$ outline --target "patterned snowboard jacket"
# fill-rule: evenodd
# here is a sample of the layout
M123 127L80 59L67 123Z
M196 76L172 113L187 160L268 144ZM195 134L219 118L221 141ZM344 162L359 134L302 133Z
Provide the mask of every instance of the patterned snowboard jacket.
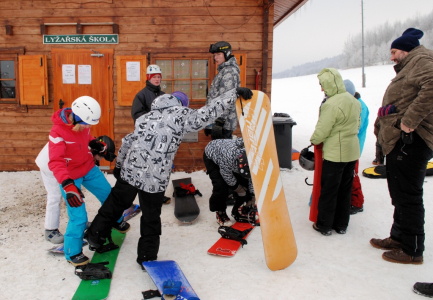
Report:
M218 73L215 77L211 85L207 98L206 104L208 104L214 99L226 92L234 88L240 87L240 69L234 56L227 61L217 67ZM237 123L238 121L235 104L234 102L233 104L222 117L226 120L223 126L223 129L233 131L237 128Z
M231 187L235 188L238 183L236 178L233 173L240 174L237 159L241 151L244 147L244 142L242 137L237 139L223 139L211 140L205 148L205 153L208 158L212 160L215 164L219 166L221 175L225 182ZM252 180L250 176L249 180L249 184L248 188L251 193L254 194L254 190Z
M221 116L228 106L232 106L237 98L236 90L232 89L215 99L211 103L197 110L182 106L181 102L176 97L166 94L158 97L153 101L150 112L141 116L136 120L134 132L124 137L116 161L116 167L121 168L121 178L140 190L152 193L164 192L169 184L170 174L173 161L185 133L199 131L209 124L213 123L215 119Z

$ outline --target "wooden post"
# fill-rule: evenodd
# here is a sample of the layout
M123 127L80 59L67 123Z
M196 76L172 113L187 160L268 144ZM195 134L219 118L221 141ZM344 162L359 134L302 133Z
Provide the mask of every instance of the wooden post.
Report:
M262 72L262 90L264 93L268 93L267 89L268 81L268 74L269 40L269 7L273 4L273 0L269 0L264 3L263 27L263 31L262 60L263 60L262 65L263 63Z

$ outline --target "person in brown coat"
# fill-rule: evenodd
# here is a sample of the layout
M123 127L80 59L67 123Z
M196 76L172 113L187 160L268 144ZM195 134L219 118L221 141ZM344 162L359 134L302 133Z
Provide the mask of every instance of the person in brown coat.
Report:
M391 44L391 60L395 62L396 77L392 80L385 93L375 124L375 133L386 157L386 172L389 191L394 209L393 222L390 233L390 237L383 239L374 239L370 240L371 245L380 249L387 250L382 256L384 260L396 263L411 264L423 264L424 238L424 225L423 184L426 172L426 167L433 154L433 51L427 49L418 43L423 34L421 30L409 28Z

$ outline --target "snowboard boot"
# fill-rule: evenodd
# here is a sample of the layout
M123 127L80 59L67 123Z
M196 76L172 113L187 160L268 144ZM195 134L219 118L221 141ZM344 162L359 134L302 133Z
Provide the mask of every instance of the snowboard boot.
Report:
M417 282L413 287L413 291L417 294L427 297L433 298L433 283L423 283Z
M89 263L89 258L86 256L82 253L82 252L78 254L70 257L70 260L67 261L72 264L72 265L76 267L79 266L85 265Z
M358 213L359 212L363 212L363 207L359 207L361 208L351 205L350 210L350 215L353 215Z
M316 224L315 222L313 225L313 229L319 232L323 235L326 236L330 236L332 234L331 230L327 229L328 230L324 229L320 229Z
M387 251L382 254L382 258L387 261L395 263L406 264L413 264L418 265L423 263L423 256L416 256L418 257L407 255L409 254L404 253L402 249L394 249L396 250Z
M217 223L221 226L229 226L233 225L230 219L227 215L225 211L217 211L216 213L216 217Z
M50 242L54 244L59 244L64 243L64 238L63 234L60 233L58 229L53 229L55 230L45 230L45 239Z
M125 233L129 231L130 229L130 224L125 221L120 222L122 223L117 223L111 227L121 233Z
M401 243L394 240L390 237L383 239L371 239L370 242L371 245L376 248L384 250L390 250L401 249Z
M163 200L163 204L170 204L171 202L171 198L166 196L164 196Z

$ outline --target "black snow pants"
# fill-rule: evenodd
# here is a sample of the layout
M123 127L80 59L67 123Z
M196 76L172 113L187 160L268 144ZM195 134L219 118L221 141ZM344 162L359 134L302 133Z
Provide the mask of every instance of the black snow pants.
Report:
M162 204L163 204L164 192L150 193L140 190L136 188L120 178L112 189L110 194L99 210L89 229L89 235L96 237L105 237L109 235L113 222L121 217L124 210L130 207L138 194L140 195L139 200L141 209L140 230L140 238L138 242L137 253L137 262L141 264L143 261L156 260L159 249L161 230L161 221L160 217Z
M427 162L432 158L433 152L419 135L413 132L413 143L404 145L401 139L396 144L394 148L386 157L386 172L389 192L392 199L392 205L395 206L393 219L394 219L390 234L391 238L402 243L403 252L411 256L423 256L425 235L424 230L424 224L425 212L423 202L423 185L426 173Z
M325 230L330 229L346 230L348 226L350 217L351 191L353 182L354 172L356 161L348 162L332 162L327 160L323 160L321 179L321 190L318 205L317 227Z

